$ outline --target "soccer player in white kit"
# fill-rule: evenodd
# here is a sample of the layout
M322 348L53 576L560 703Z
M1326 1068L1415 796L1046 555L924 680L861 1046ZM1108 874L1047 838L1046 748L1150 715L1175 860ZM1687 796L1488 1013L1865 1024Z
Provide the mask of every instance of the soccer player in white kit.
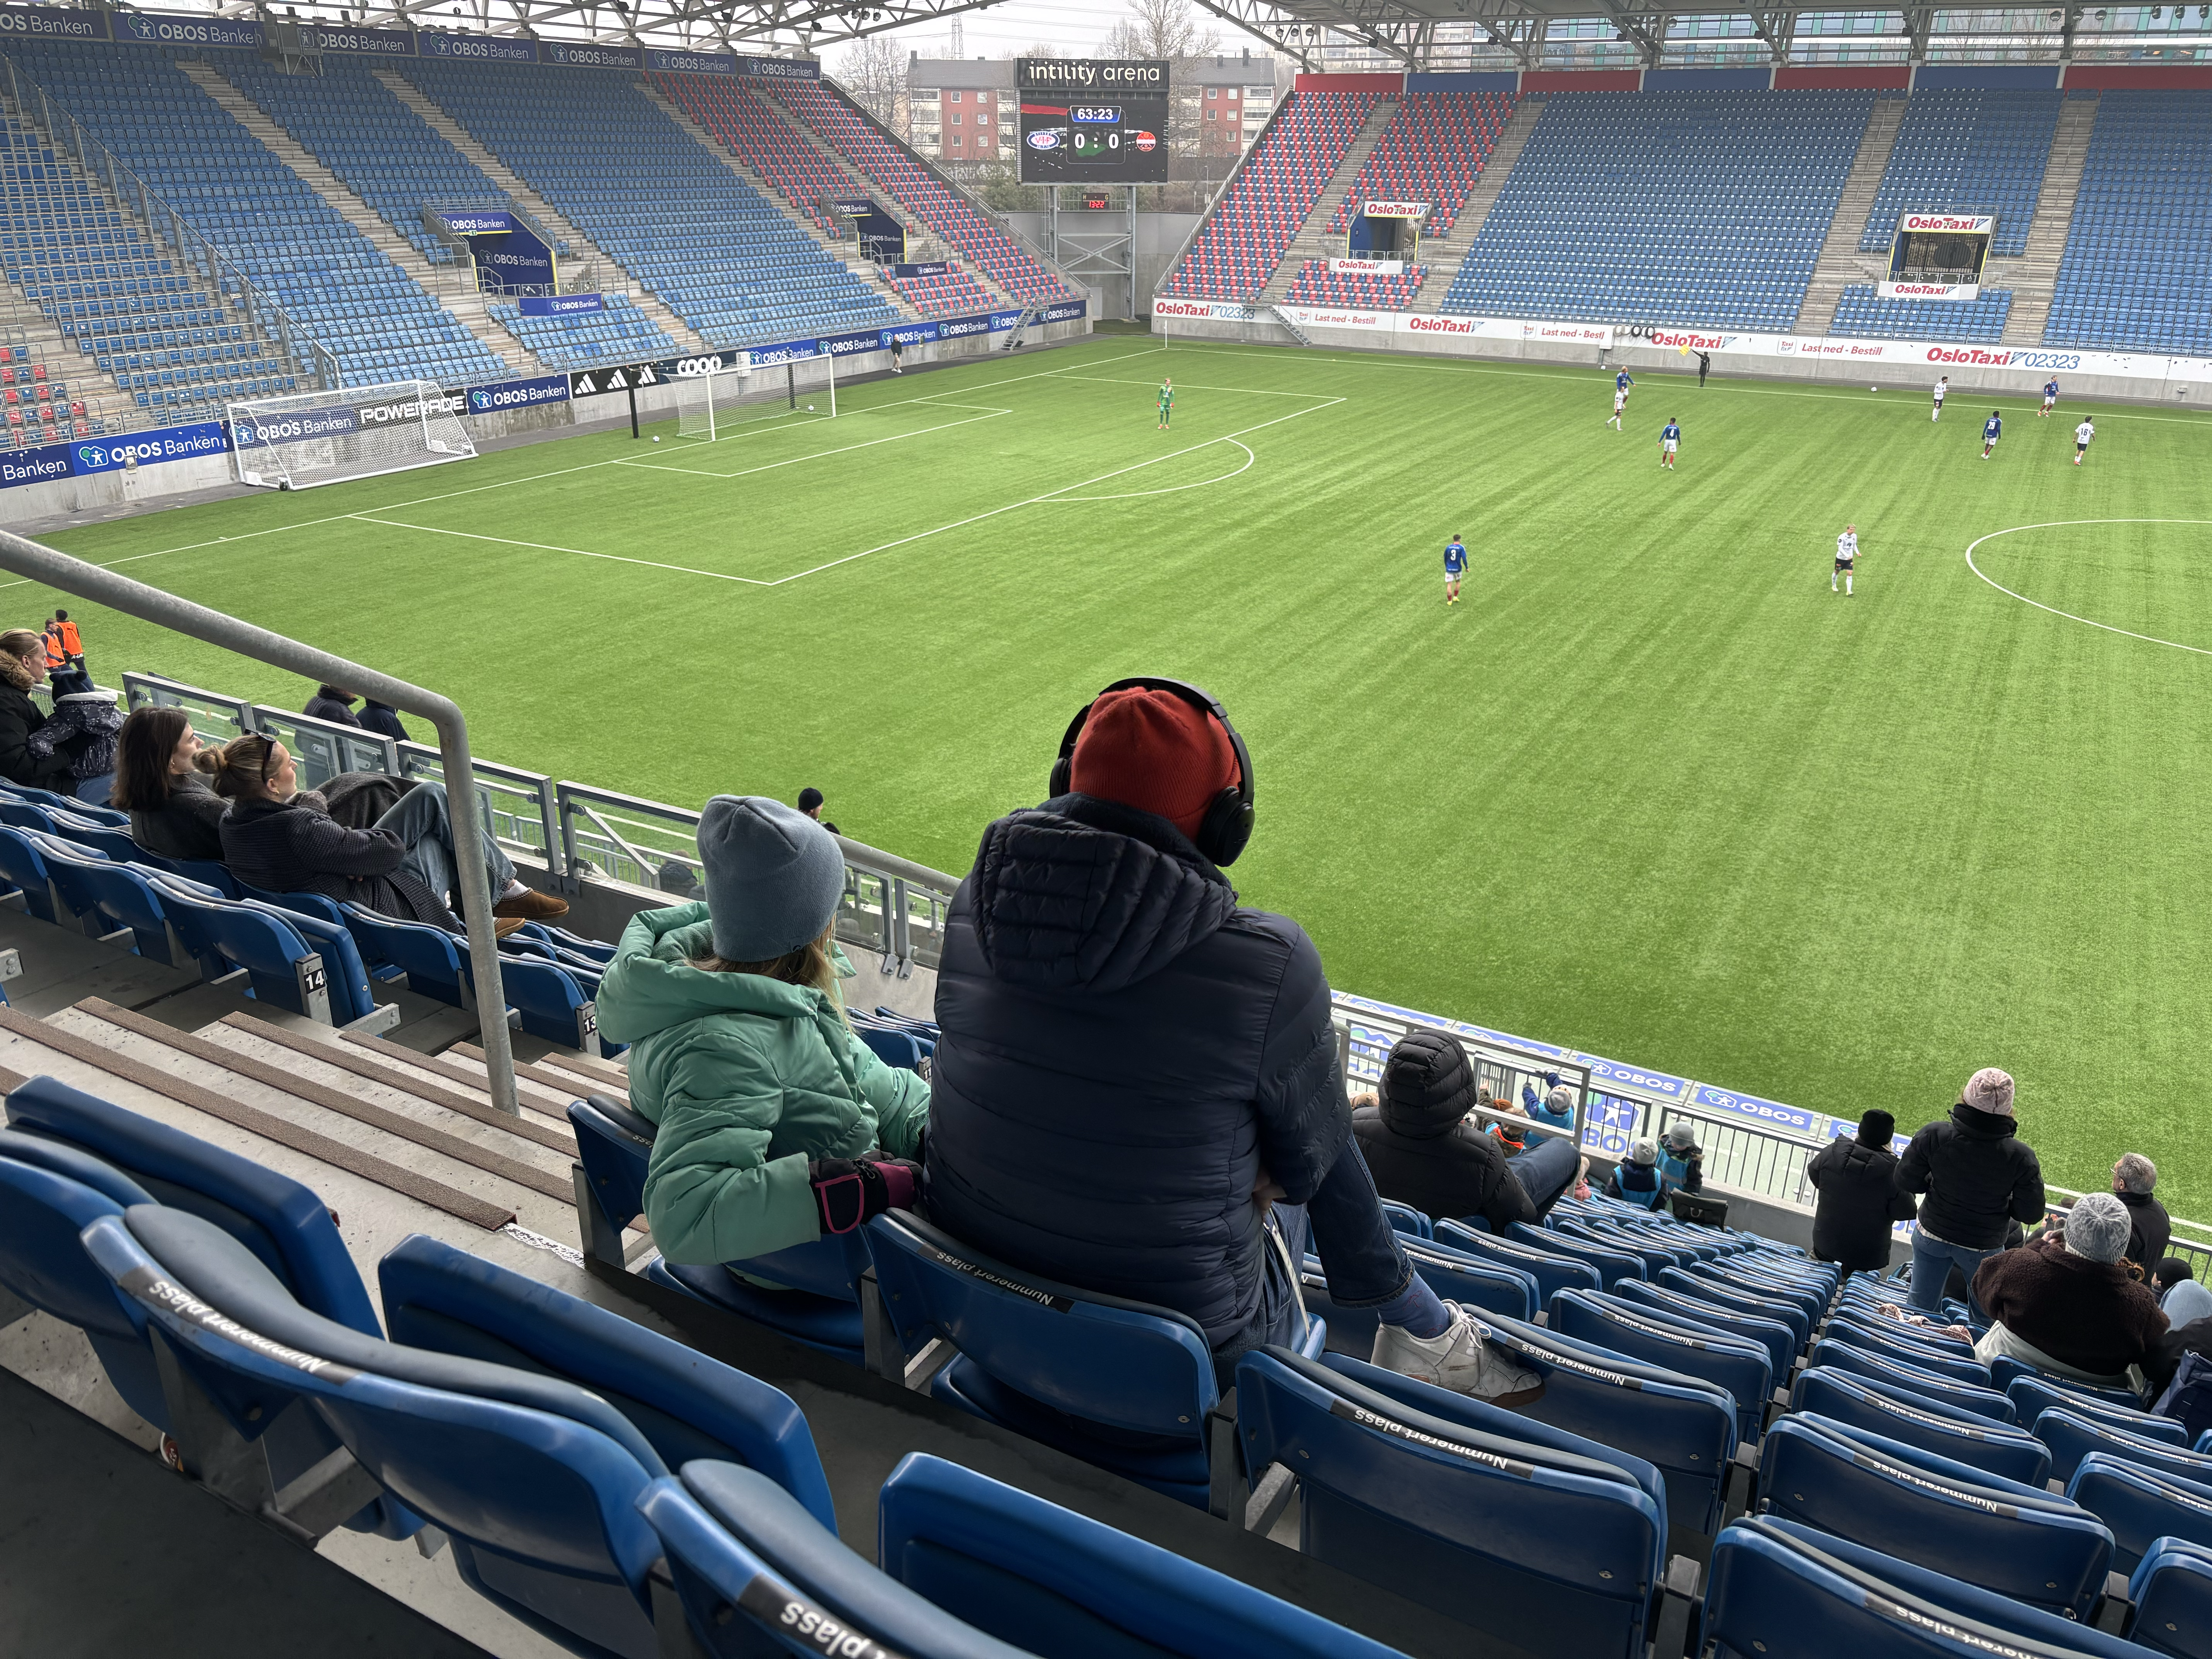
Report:
M1619 433L1625 431L1621 424L1623 414L1629 394L1626 386L1617 386L1614 395L1613 414L1607 424L1610 425Z
M2093 422L2087 416L2075 428L2076 453L2073 464L2078 467L2081 462L2087 448L2095 434Z
M1839 575L1843 582L1842 591L1846 597L1850 596L1853 569L1858 549L1855 524L1847 524L1845 530L1838 536L1833 571L1832 574L1832 593L1837 591L1836 578Z
M1930 422L1939 421L1945 398L1948 393L1948 375L1939 379L1933 391L1933 410Z

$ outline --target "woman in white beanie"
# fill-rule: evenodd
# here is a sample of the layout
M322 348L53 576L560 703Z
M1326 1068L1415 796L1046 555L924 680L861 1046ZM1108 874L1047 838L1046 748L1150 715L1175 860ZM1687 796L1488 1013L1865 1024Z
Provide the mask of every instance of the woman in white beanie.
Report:
M741 1261L853 1229L887 1208L911 1208L917 1195L919 1143L929 1109L929 1085L915 1073L886 1066L848 1028L837 982L849 969L831 937L846 872L835 837L811 818L772 799L717 796L707 804L698 834L706 901L641 913L627 926L597 997L601 1032L630 1044L630 1103L659 1127L643 1196L655 1244L678 1265Z
M2131 1229L2130 1212L2111 1194L2090 1194L2062 1214L2064 1226L2015 1249L1999 1252L1983 1263L1972 1279L1974 1297L1995 1322L1975 1346L1976 1355L1986 1362L2002 1353L2056 1375L2105 1387L2142 1389L2144 1361L2155 1352L2168 1324L2154 1295L2123 1258Z

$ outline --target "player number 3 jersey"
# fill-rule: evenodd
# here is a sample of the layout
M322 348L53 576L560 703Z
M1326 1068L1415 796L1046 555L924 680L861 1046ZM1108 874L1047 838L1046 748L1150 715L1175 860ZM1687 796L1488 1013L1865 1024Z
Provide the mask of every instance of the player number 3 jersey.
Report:
M1462 544L1454 542L1448 544L1444 553L1444 568L1449 574L1457 574L1464 570L1467 561L1467 552Z

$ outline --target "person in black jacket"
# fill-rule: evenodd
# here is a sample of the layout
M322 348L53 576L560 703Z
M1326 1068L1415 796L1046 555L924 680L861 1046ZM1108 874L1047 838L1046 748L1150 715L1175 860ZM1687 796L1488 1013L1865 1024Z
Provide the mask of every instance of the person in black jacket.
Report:
M203 745L185 713L179 708L149 704L131 711L118 733L116 769L109 804L131 816L131 836L141 848L166 859L221 861L222 855L221 825L228 807L194 764Z
M1914 1237L1911 1305L1922 1314L1937 1312L1948 1268L1955 1262L1970 1283L1983 1261L2003 1246L2008 1221L2037 1222L2045 1214L2045 1194L2037 1154L2016 1136L2013 1078L1993 1066L1976 1072L1947 1119L1924 1126L1913 1136L1898 1167L1898 1188L1904 1194L1923 1194Z
M1898 1159L1891 1149L1895 1127L1893 1114L1875 1109L1863 1114L1856 1137L1837 1137L1807 1165L1807 1178L1818 1190L1812 1251L1816 1260L1837 1263L1845 1273L1883 1273L1888 1266L1893 1224L1914 1218L1915 1204L1896 1187Z
M397 712L392 706L372 698L364 698L362 708L356 722L365 730L388 737L398 742L406 742L411 740Z
M1177 1311L1200 1328L1225 1382L1243 1352L1301 1336L1297 1270L1310 1231L1337 1304L1376 1310L1376 1364L1506 1405L1534 1398L1542 1381L1491 1346L1463 1311L1437 1299L1409 1267L1353 1146L1327 983L1315 945L1290 919L1243 908L1220 867L1240 854L1252 828L1250 758L1215 699L1179 682L1145 678L1111 685L1066 728L1045 804L991 823L947 912L934 1008L939 1025L923 1179L932 1222L1017 1269Z
M60 748L41 757L29 748L29 738L49 718L30 698L29 690L48 677L46 636L25 628L0 632L0 779L66 795L75 794L77 784L69 753Z
M1528 1133L1534 1144L1519 1157L1510 1157L1483 1121L1468 1115L1475 1103L1474 1072L1462 1045L1433 1029L1415 1029L1392 1046L1377 1095L1355 1099L1352 1130L1381 1194L1436 1218L1481 1218L1492 1232L1501 1234L1516 1222L1534 1224L1587 1168L1570 1137Z
M2125 1257L2148 1273L2166 1257L2172 1234L2171 1218L2153 1194L2159 1176L2155 1164L2144 1155L2131 1152L2124 1154L2115 1164L2112 1176L2112 1192L2130 1213L2131 1229Z
M325 684L319 685L316 694L308 700L302 711L307 716L331 723L359 728L362 722L351 712L351 706L357 699L351 691Z

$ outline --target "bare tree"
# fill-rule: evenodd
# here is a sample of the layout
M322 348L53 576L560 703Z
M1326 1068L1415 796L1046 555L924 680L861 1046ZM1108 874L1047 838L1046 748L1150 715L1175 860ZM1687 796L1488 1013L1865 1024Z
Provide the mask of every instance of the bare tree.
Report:
M841 50L829 70L830 76L854 101L886 127L903 137L908 134L908 49L890 37L880 34L866 37Z
M1127 14L1104 35L1099 55L1109 58L1167 60L1170 65L1170 120L1169 139L1172 154L1194 156L1199 151L1202 104L1194 73L1199 60L1213 55L1221 48L1218 32L1201 21L1201 15L1189 0L1127 0Z

